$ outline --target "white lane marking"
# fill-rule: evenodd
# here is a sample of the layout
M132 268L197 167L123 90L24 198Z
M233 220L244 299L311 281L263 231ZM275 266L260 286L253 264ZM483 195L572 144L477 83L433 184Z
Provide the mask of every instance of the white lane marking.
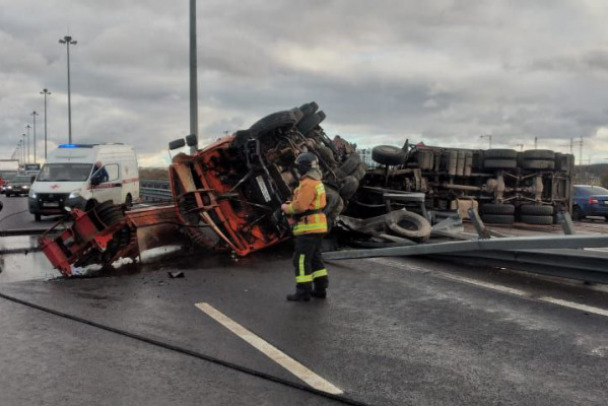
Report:
M254 347L260 351L294 375L315 389L328 393L338 395L344 392L332 384L270 344L234 321L207 303L196 303L195 306Z
M585 305L573 302L563 300L550 297L540 297L539 300L550 303L590 313L592 313L608 317L608 311L600 308Z
M433 271L432 274L443 278L450 279L505 293L522 297L526 297L553 304L603 316L608 317L608 310L568 301L545 296L537 298L533 298L531 294L521 290L507 287L486 282L479 281L464 277L453 275L439 271ZM381 263L390 266L403 269L403 264L400 264L396 261L387 261L377 258L373 262ZM421 270L415 267L414 271L419 271ZM431 273L426 271L425 271L425 273Z
M483 282L463 277L441 273L441 276L445 278L454 280L464 282L468 284L474 285L501 292L518 296L529 296L526 292L521 290L499 285L494 284L486 282Z

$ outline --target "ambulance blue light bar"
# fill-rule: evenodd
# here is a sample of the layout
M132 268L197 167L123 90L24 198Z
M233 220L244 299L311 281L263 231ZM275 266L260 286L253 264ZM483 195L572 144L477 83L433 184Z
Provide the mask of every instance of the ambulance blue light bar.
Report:
M57 147L62 148L91 148L99 144L61 144Z

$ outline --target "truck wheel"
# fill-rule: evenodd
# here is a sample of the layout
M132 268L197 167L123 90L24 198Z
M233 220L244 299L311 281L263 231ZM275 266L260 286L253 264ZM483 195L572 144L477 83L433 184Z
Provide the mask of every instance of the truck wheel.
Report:
M361 162L360 157L356 152L351 154L339 168L340 172L346 175L350 175L357 170L358 167Z
M420 241L426 241L430 237L431 231L431 226L428 220L419 214L403 210L395 210L386 215L385 225L397 235Z
M537 205L528 204L524 205L521 205L519 209L520 210L520 214L524 215L541 216L552 216L554 213L554 207L545 205Z
M293 126L297 121L292 111L282 111L273 113L259 120L255 123L249 128L251 134L254 138L260 135L265 133L270 132L279 128L287 127L288 128Z
M555 158L555 152L551 150L537 149L533 150L528 150L521 152L521 157L525 160L549 160L553 161Z
M300 133L306 136L311 131L321 123L325 117L325 113L321 111L318 112L305 117L298 123L297 128Z
M483 214L482 213L481 218L484 223L503 224L513 224L514 222L514 216L512 215L500 214Z
M521 165L523 169L544 170L553 170L555 167L555 162L552 160L548 160L532 159L530 160L526 160L522 161Z
M487 203L481 206L481 212L484 214L506 214L513 215L515 211L515 207L510 204L495 204Z
M552 225L553 223L553 215L547 216L525 215L521 215L520 217L521 221L528 224L541 225Z
M493 159L484 159L484 168L489 169L513 169L517 168L517 161L514 159L497 159L491 158Z
M502 159L515 160L517 157L517 151L510 149L489 149L484 151L484 159Z
M404 163L406 156L404 151L400 148L390 145L380 145L372 148L372 159L376 162L383 165L400 165Z
M317 111L319 107L317 103L313 101L313 102L303 104L303 105L298 108L302 111L302 112L304 116L307 116Z
M348 176L343 179L343 183L340 189L340 196L345 200L350 199L356 192L359 186L359 181L353 176Z

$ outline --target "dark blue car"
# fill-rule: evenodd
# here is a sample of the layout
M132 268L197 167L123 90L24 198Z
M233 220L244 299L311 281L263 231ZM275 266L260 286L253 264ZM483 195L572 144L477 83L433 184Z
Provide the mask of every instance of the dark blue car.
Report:
M603 216L608 222L608 190L602 187L587 185L573 185L573 205L572 218L575 220L580 220L588 216Z

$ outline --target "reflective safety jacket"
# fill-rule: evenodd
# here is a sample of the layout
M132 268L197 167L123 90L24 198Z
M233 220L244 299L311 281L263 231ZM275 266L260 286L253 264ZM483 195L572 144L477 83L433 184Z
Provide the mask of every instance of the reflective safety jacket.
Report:
M287 214L294 217L296 221L293 227L293 234L296 235L320 233L327 233L327 220L325 214L321 211L326 205L326 195L324 186L322 181L313 179L305 176L300 179L300 183L294 192L293 201L288 205Z

